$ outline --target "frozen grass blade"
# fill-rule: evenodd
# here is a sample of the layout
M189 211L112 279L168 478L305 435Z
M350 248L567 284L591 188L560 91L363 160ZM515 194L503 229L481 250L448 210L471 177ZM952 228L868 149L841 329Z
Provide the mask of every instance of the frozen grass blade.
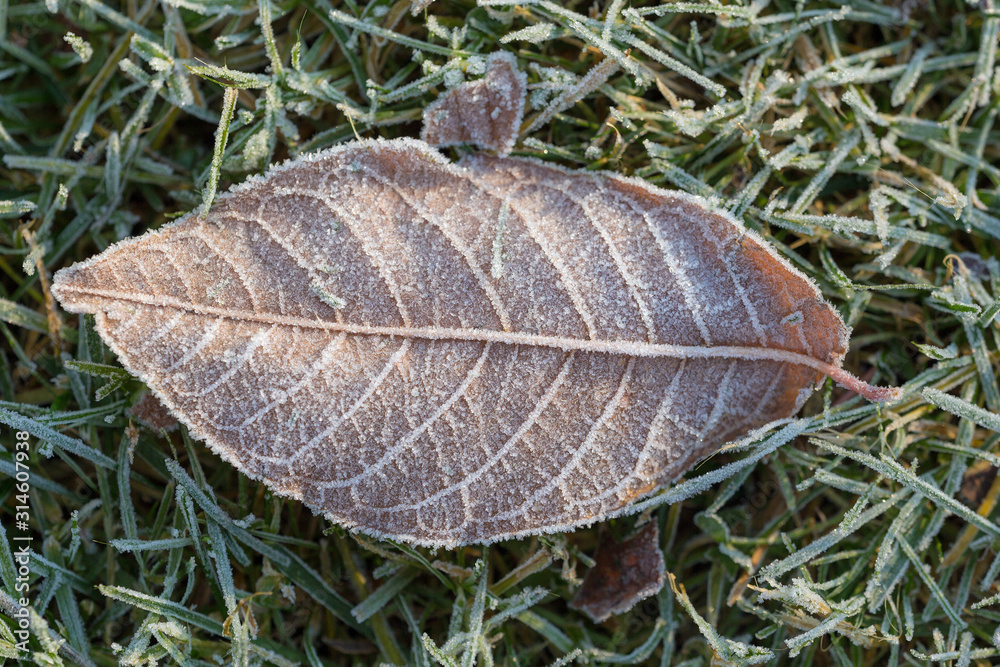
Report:
M933 388L925 388L921 393L926 400L949 412L1000 434L1000 416L970 403L960 398L952 396Z
M898 540L897 543L913 565L915 570L930 590L935 599L955 625L963 629L969 626L964 620L963 621L945 597L935 581L925 569L922 560L905 538Z
M351 610L351 614L359 623L363 623L389 603L400 593L404 591L420 572L416 568L405 567L381 584L375 592Z
M452 57L470 55L467 51L443 47L428 42L417 40L381 27L355 18L339 10L331 9L328 16L335 22L375 36L390 40L405 46L422 51Z
M683 587L678 585L674 574L667 572L667 577L674 594L681 605L694 621L701 633L717 655L731 664L738 665L748 665L761 664L773 659L775 655L769 650L761 647L751 646L720 636L714 628L699 614L690 600Z
M77 439L71 438L37 421L0 407L0 422L14 429L22 430L43 441L49 443L62 450L90 461L96 465L108 469L112 469L116 467L115 461Z
M41 333L48 333L48 323L46 318L35 311L15 302L0 298L0 319L15 326L20 327Z
M201 216L206 215L214 200L219 179L223 156L228 138L230 125L237 101L238 89L226 87L224 95L222 111L219 126L216 132L215 141L215 147L206 185L203 194L203 202L201 208Z
M26 200L0 200L0 218L16 218L36 210L36 203Z

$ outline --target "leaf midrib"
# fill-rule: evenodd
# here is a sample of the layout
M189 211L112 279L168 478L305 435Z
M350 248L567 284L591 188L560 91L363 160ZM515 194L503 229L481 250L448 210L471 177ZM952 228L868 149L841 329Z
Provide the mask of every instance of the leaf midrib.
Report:
M58 286L58 290L66 295L70 293L183 311L227 319L362 335L373 335L434 340L461 340L556 348L563 350L657 358L700 359L720 358L783 362L806 366L828 375L837 371L837 366L808 355L778 348L739 346L692 346L629 341L590 340L556 336L549 336L483 329L460 329L441 327L380 327L270 314L241 311L193 303L166 296L154 296L63 284ZM67 304L75 312L95 312L84 307L77 309Z

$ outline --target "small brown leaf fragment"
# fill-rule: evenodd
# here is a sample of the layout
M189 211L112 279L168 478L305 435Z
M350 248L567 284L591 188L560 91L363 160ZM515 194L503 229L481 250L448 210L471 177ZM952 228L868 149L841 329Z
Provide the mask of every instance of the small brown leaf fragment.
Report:
M432 145L443 147L461 144L473 144L481 148L496 151L501 157L509 154L515 144L523 117L527 86L526 76L518 70L516 58L508 52L493 52L486 60L486 75L481 79L464 83L444 93L425 109L421 139Z
M595 558L596 563L587 573L581 586L569 606L585 613L598 624L614 615L626 612L641 600L656 594L663 587L665 566L663 554L659 546L658 528L655 522L650 522L634 536L623 542L603 541L598 548Z
M977 508L986 496L987 492L997 476L997 468L988 461L978 461L969 467L964 476L960 492L960 499L966 504L972 507Z
M146 392L129 410L129 415L145 426L157 433L161 430L172 431L178 428L178 421L168 410L158 398L150 392Z

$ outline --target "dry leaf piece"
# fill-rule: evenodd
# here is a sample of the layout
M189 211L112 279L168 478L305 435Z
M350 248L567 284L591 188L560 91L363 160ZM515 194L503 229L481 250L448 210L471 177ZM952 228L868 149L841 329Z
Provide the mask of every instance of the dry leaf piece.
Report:
M423 141L397 140L357 142L291 161L220 196L205 219L193 214L56 274L53 290L67 311L95 313L98 331L126 367L141 378L183 423L238 469L352 529L420 544L452 546L568 529L605 518L678 477L695 461L748 430L794 413L824 372L876 398L889 398L838 368L848 343L844 323L811 282L725 212L711 210L703 200L617 176L562 169L534 161L476 155L454 166Z
M486 62L486 74L482 79L464 83L444 93L424 110L421 139L430 144L441 147L463 144L474 144L481 148L495 151L502 156L509 154L515 144L523 117L527 86L526 76L517 67L516 57L503 51L490 54Z
M619 544L611 540L601 542L595 556L595 565L587 573L581 586L570 603L571 607L585 613L599 624L614 615L626 612L640 601L659 592L664 583L665 564L663 554L659 546L658 528L655 522L650 522L632 537Z
M959 495L960 499L967 505L977 509L986 497L991 486L995 484L998 473L997 468L988 461L978 461L969 466L964 475Z

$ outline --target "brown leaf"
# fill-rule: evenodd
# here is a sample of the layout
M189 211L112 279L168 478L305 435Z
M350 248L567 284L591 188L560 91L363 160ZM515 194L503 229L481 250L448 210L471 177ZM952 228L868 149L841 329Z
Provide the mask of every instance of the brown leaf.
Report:
M838 368L847 345L845 325L812 283L726 213L712 210L701 199L657 189L640 180L562 169L534 161L478 156L453 166L423 141L362 141L294 160L221 196L205 220L193 214L143 237L126 241L57 274L53 289L67 311L94 313L100 334L128 369L140 377L181 421L238 469L352 529L420 544L452 546L568 529L604 518L678 477L695 461L750 429L795 413L822 372L880 399L888 398Z
M526 76L517 67L516 57L506 52L493 52L486 59L486 75L482 79L464 83L444 93L425 109L423 116L424 123L420 138L432 145L442 147L468 143L496 152L502 156L509 154L515 144L523 117L527 86Z
M597 623L607 620L610 616L626 612L641 600L656 594L663 587L665 566L663 554L659 546L658 528L655 522L650 522L634 536L620 543L610 540L601 542L595 556L595 564L587 573L581 586L570 603L570 607L584 612Z

